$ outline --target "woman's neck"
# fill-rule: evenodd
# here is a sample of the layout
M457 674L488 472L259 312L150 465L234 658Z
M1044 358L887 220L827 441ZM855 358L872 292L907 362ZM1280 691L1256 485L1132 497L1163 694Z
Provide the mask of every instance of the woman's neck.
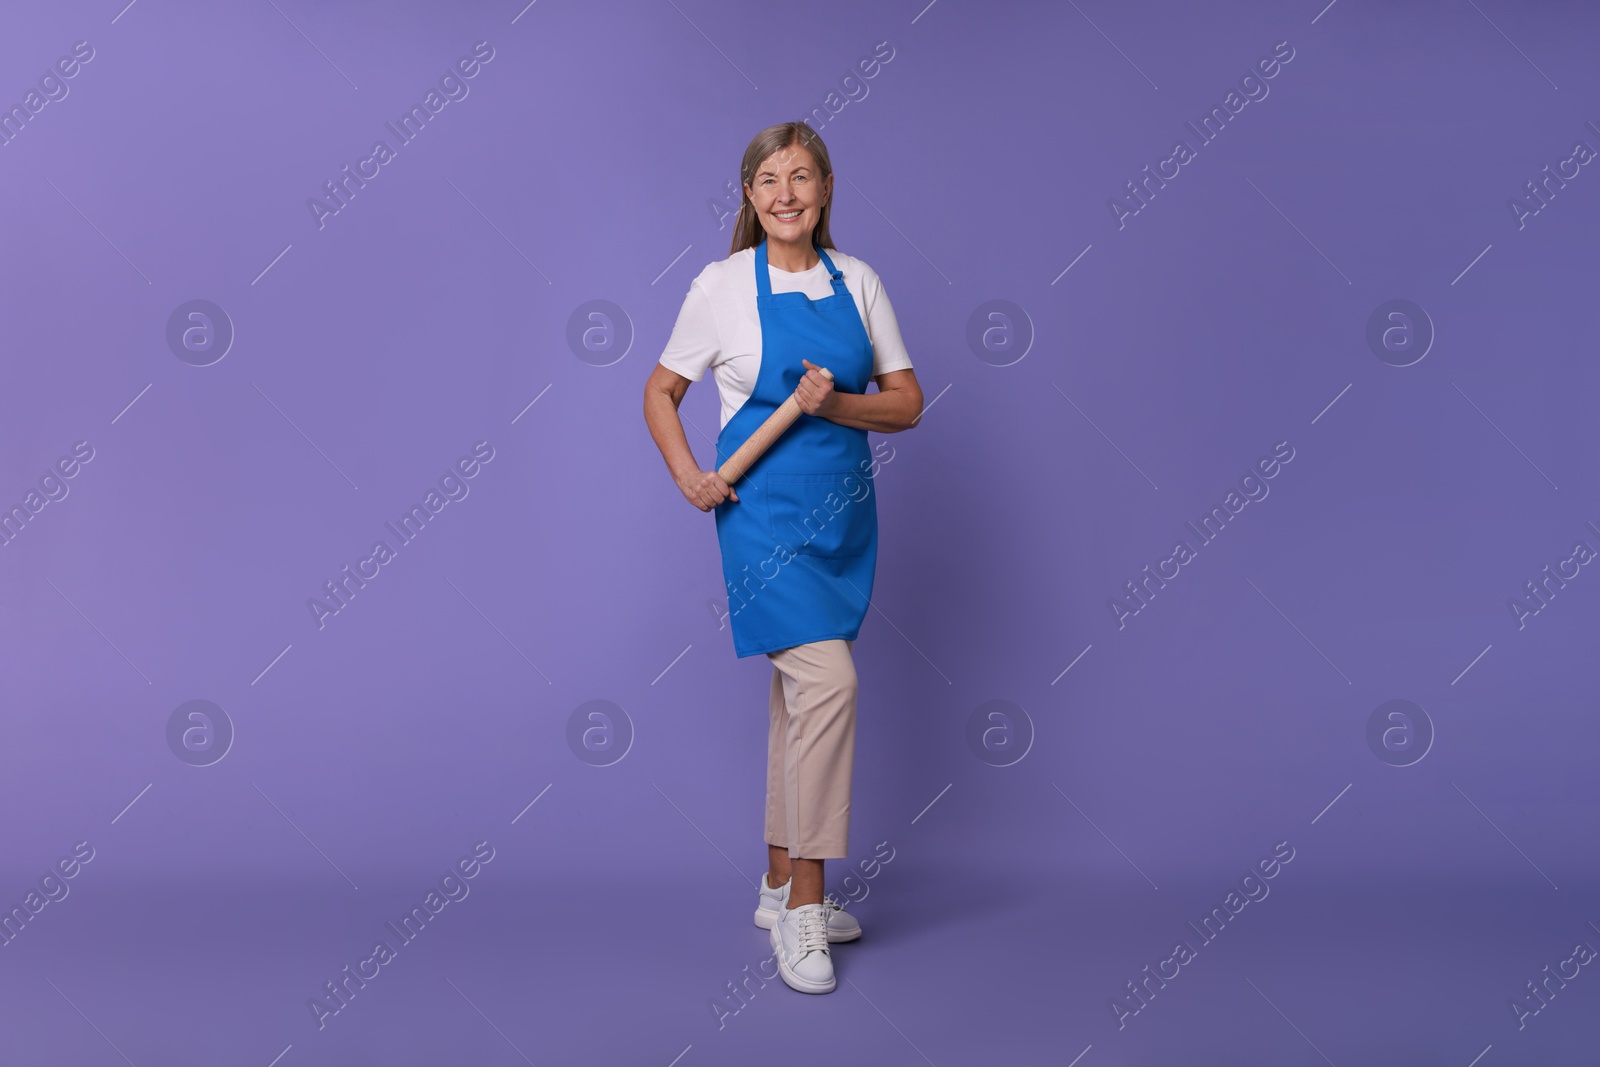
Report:
M819 263L820 259L811 241L807 239L804 243L792 242L775 242L769 234L765 240L768 247L767 252L769 266L790 273L800 273L811 269Z

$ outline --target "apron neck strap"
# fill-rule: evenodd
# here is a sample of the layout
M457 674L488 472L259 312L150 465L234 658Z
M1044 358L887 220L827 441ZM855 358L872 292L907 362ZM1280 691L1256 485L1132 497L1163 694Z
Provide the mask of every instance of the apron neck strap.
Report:
M842 280L842 273L835 266L832 260L819 243L814 245L823 263L825 263L835 288L837 289L839 284Z
M764 236L762 240L755 248L755 269L758 295L764 299L772 296L768 269L767 240ZM832 286L837 293L843 285L842 274L824 249L818 243L813 245L828 270Z

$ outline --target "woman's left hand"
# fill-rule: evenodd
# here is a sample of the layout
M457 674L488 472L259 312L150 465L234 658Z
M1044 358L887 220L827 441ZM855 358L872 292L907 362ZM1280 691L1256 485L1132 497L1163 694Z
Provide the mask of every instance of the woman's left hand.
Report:
M832 380L822 374L819 366L807 360L801 359L807 371L799 381L795 395L801 410L808 414L825 417L834 406L835 398Z

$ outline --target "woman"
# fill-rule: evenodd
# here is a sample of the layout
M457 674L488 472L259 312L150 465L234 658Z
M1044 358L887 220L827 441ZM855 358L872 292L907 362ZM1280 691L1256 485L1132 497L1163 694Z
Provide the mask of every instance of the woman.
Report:
M846 857L858 682L850 654L871 596L877 551L877 520L867 430L888 434L908 429L919 419L923 400L891 306L876 274L865 262L834 250L828 225L834 179L827 149L812 128L798 121L766 128L749 143L741 165L742 202L728 258L708 265L691 284L669 342L645 388L644 413L651 432L684 498L703 511L714 511L737 657L765 654L772 663L765 829L769 867L760 888L756 920L769 934L780 973L791 989L823 994L836 988L829 944L861 936L858 922L824 893L824 859ZM709 365L722 395L715 468L700 470L678 417L678 404ZM791 394L804 412L737 483L745 498L715 470Z

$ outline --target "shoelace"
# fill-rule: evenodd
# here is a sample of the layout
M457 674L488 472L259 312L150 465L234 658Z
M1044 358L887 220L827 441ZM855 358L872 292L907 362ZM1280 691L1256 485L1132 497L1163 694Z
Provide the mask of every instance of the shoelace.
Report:
M796 909L799 913L795 916L798 927L797 952L802 955L811 950L824 950L828 949L826 914L825 910Z

